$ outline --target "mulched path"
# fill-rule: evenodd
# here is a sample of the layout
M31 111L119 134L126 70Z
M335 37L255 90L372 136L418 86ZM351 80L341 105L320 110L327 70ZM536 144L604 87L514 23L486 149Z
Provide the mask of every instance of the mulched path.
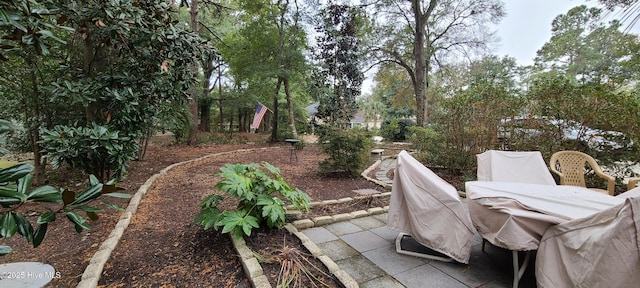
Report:
M215 231L202 232L202 228L191 223L199 211L199 201L213 192L212 188L219 180L212 176L219 168L228 163L257 163L266 161L280 168L285 180L309 194L316 201L355 196L351 190L364 188L377 189L376 185L360 178L353 179L343 178L326 178L317 173L317 164L322 157L318 147L310 145L298 152L298 162L290 163L289 147L273 147L246 152L240 152L218 156L174 168L166 176L159 178L144 198L137 213L106 266L100 282L106 287L175 286L204 287L248 287L243 272L231 247L228 237L218 235L203 237L208 234L213 235L219 233ZM259 246L264 241L266 248L282 241L282 234L261 234L246 242ZM232 201L222 204L232 208L237 204Z
M213 230L205 231L199 226L192 223L198 211L201 199L214 192L212 188L216 181L214 175L225 163L245 163L266 161L280 168L286 181L310 195L316 201L356 196L352 190L363 189L376 189L382 192L382 188L362 178L331 178L317 172L318 163L325 157L316 145L308 145L298 152L298 162L290 163L290 151L287 143L267 144L257 139L257 144L213 145L190 147L170 145L158 140L150 146L145 159L131 163L129 177L119 185L132 194L151 176L171 164L213 153L263 147L267 148L250 152L242 152L210 158L174 168L170 173L158 179L145 196L118 246L105 266L100 283L100 287L250 287L231 244L229 237ZM77 234L66 219L59 219L49 230L43 245L35 249L28 247L21 238L2 239L3 244L11 245L17 252L0 258L0 263L23 261L37 261L51 264L63 276L50 282L49 287L74 287L78 282L90 258L114 227L121 213L110 210L102 214L99 220L91 222L95 229ZM268 237L252 237L247 242L257 250L266 247L273 247L273 243L283 243L286 232L280 231ZM314 214L336 215L346 209L360 209L360 207L348 206L344 208L335 207L324 211L314 210ZM299 244L292 240L286 242L288 246L304 252ZM128 204L126 200L115 200L124 207ZM274 269L265 269L265 274L274 274ZM246 139L255 135L245 135Z

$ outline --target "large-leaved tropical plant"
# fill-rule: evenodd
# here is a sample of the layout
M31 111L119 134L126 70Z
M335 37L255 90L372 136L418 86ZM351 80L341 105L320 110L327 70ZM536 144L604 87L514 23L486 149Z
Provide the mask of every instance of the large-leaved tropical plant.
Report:
M285 222L285 200L291 203L296 210L309 210L310 197L302 191L287 184L281 175L278 167L266 162L259 164L255 163L245 164L228 164L221 168L219 173L214 175L223 179L215 185L215 188L226 192L229 196L238 199L238 204L234 210L225 210L220 208L220 204L226 198L218 194L213 194L205 198L200 204L201 210L194 222L203 226L205 230L212 227L217 230L222 226L222 233L231 233L238 238L244 235L250 236L253 229L266 225L270 228L280 228Z

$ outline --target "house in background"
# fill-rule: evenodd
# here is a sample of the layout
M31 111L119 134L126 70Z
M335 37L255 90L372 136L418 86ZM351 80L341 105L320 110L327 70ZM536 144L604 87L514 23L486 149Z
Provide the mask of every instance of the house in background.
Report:
M380 117L375 117L378 119L366 119L364 111L360 110L354 116L351 120L350 123L352 128L356 128L376 129L380 129L382 121L381 121Z
M382 121L380 118L376 119L366 119L365 114L361 109L350 119L350 127L353 128L380 129ZM319 125L323 124L323 120L315 116L318 111L319 102L315 102L305 108L309 117L308 122Z

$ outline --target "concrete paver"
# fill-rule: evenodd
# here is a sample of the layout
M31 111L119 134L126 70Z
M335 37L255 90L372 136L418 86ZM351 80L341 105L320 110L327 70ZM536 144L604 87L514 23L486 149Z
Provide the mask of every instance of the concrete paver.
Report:
M336 261L343 260L352 257L360 255L360 252L354 249L345 242L340 240L335 241L327 242L316 245L324 252L325 256L326 255L335 262Z
M312 241L317 244L331 241L338 240L338 237L323 227L315 227L306 230L305 229L303 233Z
M484 253L481 249L482 239L476 234L469 264L453 263L442 262L423 258L400 254L395 251L395 242L398 232L386 227L388 214L384 213L365 217L351 219L347 221L334 223L323 227L316 227L300 231L306 235L330 258L344 271L357 281L359 286L365 288L388 287L412 287L429 288L486 287L507 288L512 287L513 273L511 259L511 252L491 245L487 244ZM518 287L524 288L535 287L534 261L532 261ZM381 169L391 169L396 164L386 160L380 165Z
M341 236L340 239L344 241L355 249L360 252L364 252L382 247L389 244L389 242L372 232L368 231L363 231Z
M360 287L363 288L400 288L404 287L404 286L392 277L385 275L386 276L379 277L366 282L361 284Z
M389 215L385 213L332 224L324 227L318 227L302 230L317 246L343 270L356 280L361 287L487 287L512 287L511 252L491 245L487 244L484 252L481 251L481 238L477 235L471 254L470 264L448 263L400 254L395 251L395 240L398 233L386 226L386 219ZM536 287L532 266L533 261L520 283L520 287Z
M376 278L381 277L386 275L386 273L372 262L365 257L361 255L356 256L352 257L335 262L339 267L345 271L353 278L359 283L364 283Z
M425 264L429 261L418 257L407 257L404 255L397 253L394 245L386 245L386 246L373 250L362 253L362 255L374 263L387 273L391 275L395 275Z
M338 222L325 226L327 230L334 234L336 236L340 236L362 231L364 230L360 227L350 222Z

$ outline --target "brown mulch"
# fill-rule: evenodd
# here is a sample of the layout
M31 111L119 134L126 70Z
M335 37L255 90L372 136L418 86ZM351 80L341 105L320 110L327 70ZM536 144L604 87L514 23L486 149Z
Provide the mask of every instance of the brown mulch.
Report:
M242 151L209 158L174 168L167 174L157 179L143 199L128 228L105 266L100 283L101 287L251 287L228 237L212 230L205 231L199 226L192 223L199 210L199 202L206 196L215 192L212 188L216 181L214 176L225 163L245 163L266 161L280 168L283 176L288 183L310 195L313 201L317 201L357 196L352 190L363 189L374 189L383 192L381 187L362 178L332 178L318 173L318 163L325 157L316 145L308 145L302 150L297 151L298 162L291 163L288 143L266 143L260 139L252 139L258 134L245 134L244 138L258 143L253 144L185 146L169 145L157 139L149 148L144 160L131 163L129 175L120 185L133 195L147 179L168 165L214 153L256 148L265 148L253 151ZM97 221L90 222L94 230L75 233L72 225L65 219L59 219L49 229L44 243L38 248L30 248L22 238L1 239L0 243L12 246L16 251L8 256L0 257L0 263L24 261L36 261L51 264L61 276L50 283L48 287L73 287L77 285L90 259L112 230L120 215L118 211L106 210ZM284 231L258 233L246 241L256 251L264 251L266 246L279 251L290 248L305 252L296 239L288 238ZM330 215L358 210L367 205L385 205L379 200L365 200L354 203L314 209L312 215ZM265 267L265 272L274 286L279 268ZM115 202L126 208L127 200L116 199Z

